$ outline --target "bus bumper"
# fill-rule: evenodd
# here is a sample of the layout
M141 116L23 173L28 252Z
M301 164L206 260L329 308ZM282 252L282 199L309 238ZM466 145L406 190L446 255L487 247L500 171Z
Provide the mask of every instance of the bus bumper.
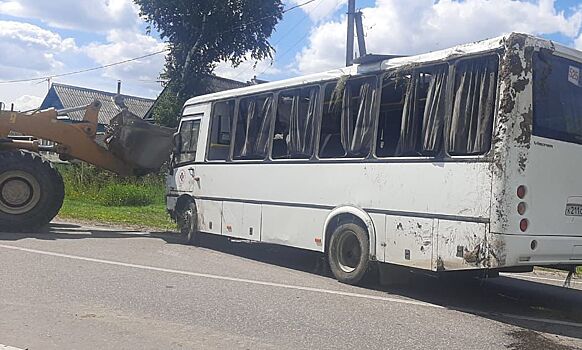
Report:
M504 256L500 260L500 266L523 266L566 265L582 265L582 237L562 236L548 236L532 235L510 234L493 234L493 238L499 242L502 242Z

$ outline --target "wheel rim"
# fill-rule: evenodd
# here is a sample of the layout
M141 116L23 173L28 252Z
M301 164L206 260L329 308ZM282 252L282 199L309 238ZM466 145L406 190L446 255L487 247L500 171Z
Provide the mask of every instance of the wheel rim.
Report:
M362 251L359 241L356 235L353 231L346 231L342 232L338 238L338 243L336 253L336 260L341 270L347 273L351 273L356 270L359 264L361 259Z
M36 179L31 174L21 171L10 171L0 174L0 211L13 215L18 215L26 213L33 209L37 205L40 200L40 185Z
M190 207L189 209L185 211L184 216L185 221L184 224L188 231L187 232L187 237L189 241L191 240L192 236L193 216L193 211Z

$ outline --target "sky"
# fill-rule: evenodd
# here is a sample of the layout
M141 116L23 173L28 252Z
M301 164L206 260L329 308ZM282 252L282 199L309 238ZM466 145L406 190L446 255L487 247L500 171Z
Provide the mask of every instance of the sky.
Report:
M165 49L165 45L156 34L148 35L145 24L132 0L0 0L0 102L14 103L17 110L26 110L38 107L48 91L49 81L17 83L5 83L10 80L37 78L95 67L145 55ZM357 0L357 8L362 11L368 52L382 54L415 54L437 50L464 43L498 36L514 31L530 33L582 50L582 0ZM337 68L344 64L345 48L347 0L316 0L308 5L286 13L270 41L276 50L274 59L261 62L248 61L236 68L224 63L219 63L215 74L245 82L255 77L270 81ZM115 92L118 80L122 81L124 94L155 98L162 89L159 76L164 64L163 54L138 61L88 73L57 78L50 81ZM286 8L303 3L307 0L284 0Z

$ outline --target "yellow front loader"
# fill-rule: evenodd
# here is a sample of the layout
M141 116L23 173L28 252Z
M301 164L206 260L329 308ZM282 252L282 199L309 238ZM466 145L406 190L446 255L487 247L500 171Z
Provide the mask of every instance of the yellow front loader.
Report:
M171 148L173 130L150 124L137 117L125 109L113 118L102 143L98 141L97 129L98 125L98 116L101 104L98 100L90 105L61 111L51 109L27 114L8 111L0 111L0 231L29 231L48 224L58 213L63 203L64 195L64 184L61 176L51 163L42 156L40 152L52 152L58 154L62 160L80 160L123 176L142 175L158 170L168 158ZM58 116L82 109L85 110L84 120L76 123L60 120ZM39 140L51 141L51 146L42 145ZM26 139L15 135L24 135L30 137Z

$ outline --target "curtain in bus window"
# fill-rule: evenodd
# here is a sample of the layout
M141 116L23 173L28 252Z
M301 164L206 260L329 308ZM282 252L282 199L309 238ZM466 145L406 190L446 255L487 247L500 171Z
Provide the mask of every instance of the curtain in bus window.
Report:
M496 93L498 62L496 56L461 62L457 67L453 108L448 141L449 153L453 155L485 154L490 148Z
M238 145L240 145L239 140L235 145L235 157L246 159L261 159L266 156L269 142L270 125L273 97L266 97L262 98L252 98L241 102L241 110L239 117L238 127L245 127L243 132L237 131L237 138L244 140L239 152Z
M258 155L265 156L268 151L268 147L270 139L270 129L273 101L273 97L270 96L264 99L262 106L259 112L259 120L261 124L258 132L257 139L255 147L255 153Z
M410 156L419 154L419 143L422 130L423 117L418 99L420 87L418 74L414 74L411 78L407 89L405 102L403 111L400 136L396 152L396 156Z
M447 71L448 67L437 68L434 72L428 90L424 112L422 136L423 138L423 154L435 154L439 152L442 141L444 122L446 110L445 100Z
M342 144L348 155L355 156L366 156L369 152L372 139L374 122L372 114L372 103L374 95L374 89L369 82L364 82L360 87L348 84L348 88L344 91L343 108L341 124L341 138ZM353 95L357 90L360 95ZM358 103L354 104L355 99Z
M305 98L301 92L294 96L292 101L289 130L289 138L288 147L289 153L292 157L311 156L313 143L313 130L315 115L317 109L318 91L317 87L309 89L308 97L309 101L305 115L303 117L302 108L302 103Z
M257 116L255 112L256 108L256 102L253 98L247 101L246 115L246 119L245 124L246 125L245 132L245 138L244 145L240 153L240 157L247 157L253 154L254 139L253 124L257 124L256 123Z

